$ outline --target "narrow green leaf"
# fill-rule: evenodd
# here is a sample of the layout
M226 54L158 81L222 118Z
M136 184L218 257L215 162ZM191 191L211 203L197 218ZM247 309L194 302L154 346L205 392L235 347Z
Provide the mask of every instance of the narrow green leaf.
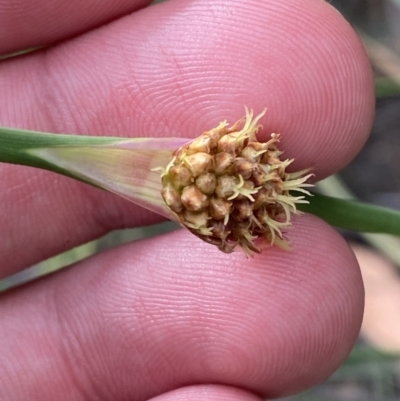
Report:
M178 138L129 138L99 137L53 134L4 128L0 128L0 162L25 165L44 169L64 175L112 192L150 210L169 218L173 218L161 196L161 172L153 170L158 167L165 167L172 157L172 153L189 140Z
M336 198L315 193L305 198L311 203L299 205L299 209L306 212L314 214L320 217L330 224L334 226L350 230L374 233L385 233L400 236L400 211L352 200Z
M118 146L103 145L93 146L68 146L32 149L28 152L46 161L67 171L76 178L112 192L141 206L170 218L170 213L166 216L165 212L168 210L161 196L161 172L152 169L162 166L166 166L171 158L171 150L159 149L155 150L149 149L135 149L125 148L126 141L118 142Z
M82 177L78 177L69 171L40 158L29 151L36 148L64 146L69 145L77 146L82 145L99 145L113 142L118 138L104 137L91 137L83 136L54 134L0 127L0 162L30 166L48 170L74 178L86 182Z

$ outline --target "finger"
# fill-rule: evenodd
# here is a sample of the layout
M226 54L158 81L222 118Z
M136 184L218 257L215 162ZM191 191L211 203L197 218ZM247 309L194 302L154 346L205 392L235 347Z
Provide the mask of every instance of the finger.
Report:
M251 260L246 260L242 254L222 255L210 245L200 243L182 231L127 246L99 255L57 275L3 296L1 307L0 337L2 341L3 362L0 388L8 398L37 400L64 399L126 399L143 400L187 385L212 383L238 387L266 397L276 397L300 391L325 379L346 357L357 337L362 318L363 304L363 287L357 263L345 241L327 225L315 217L301 217L290 234L293 252L283 251L275 247Z
M306 0L267 1L193 2L176 0L145 10L53 50L3 64L1 72L4 97L0 99L2 114L0 124L48 131L133 136L195 136L226 118L232 122L243 116L243 104L260 111L266 106L270 109L263 121L264 133L283 132L282 146L287 157L296 157L296 168L313 167L318 179L330 174L349 162L365 141L372 120L373 103L370 67L361 44L347 23L325 2ZM110 196L99 195L99 191L44 172L34 172L30 169L2 166L1 171L5 188L11 188L0 195L0 205L9 205L7 212L1 216L0 226L8 227L7 238L0 240L0 254L6 255L8 271L16 270L98 236L110 229L146 221L150 216ZM24 248L24 253L11 254L12 247ZM32 231L41 233L32 238ZM207 31L203 39L198 36Z
M151 399L150 401L184 401L188 400L195 401L237 401L261 401L261 398L249 392L239 389L226 386L214 385L196 385L178 389L161 395Z
M70 1L56 0L22 0L16 1L0 0L0 54L7 54L18 51L50 44L96 27L149 4L152 0L88 0L84 1L74 0Z

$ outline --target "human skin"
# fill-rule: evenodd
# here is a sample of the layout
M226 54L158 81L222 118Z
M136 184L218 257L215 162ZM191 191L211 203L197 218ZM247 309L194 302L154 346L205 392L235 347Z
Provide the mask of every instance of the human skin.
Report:
M57 274L0 296L0 398L8 400L150 400L259 400L298 392L326 379L347 356L357 337L363 313L363 287L357 263L345 241L331 228L316 217L304 215L294 220L294 227L287 234L294 250L286 252L273 246L249 261L239 252L226 255L183 230L114 249L77 264ZM280 132L285 156L296 159L294 169L312 167L317 180L344 168L364 145L375 113L371 68L360 41L345 20L326 2L319 0L175 0L140 10L145 1L107 0L100 1L24 0L12 2L0 0L0 39L0 54L58 41L58 45L24 56L3 60L0 65L0 125L51 132L119 136L173 136L194 137L225 119L232 123L242 116L244 104L258 112L268 106L260 138L266 138L270 132ZM68 249L94 239L114 229L154 223L161 218L115 196L55 174L19 166L0 164L0 275L4 277Z

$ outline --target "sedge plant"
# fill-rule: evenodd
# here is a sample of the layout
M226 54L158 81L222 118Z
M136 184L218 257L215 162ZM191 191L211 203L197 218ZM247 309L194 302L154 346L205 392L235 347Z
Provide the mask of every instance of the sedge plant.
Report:
M257 123L266 111L256 116L246 108L246 116L230 126L226 120L217 126L202 133L196 139L168 138L119 138L53 134L9 128L0 128L0 162L19 164L48 170L70 177L111 192L163 216L178 222L199 238L228 254L240 247L249 257L269 246L277 245L285 249L291 249L285 234L290 227L292 215L304 212L313 213L335 226L357 231L390 234L400 236L400 212L360 202L333 198L309 192L311 185L308 181L313 175L309 169L296 172L288 172L287 168L294 160L282 158L283 153L279 146L280 134L273 134L265 144L257 140L257 133L261 126Z

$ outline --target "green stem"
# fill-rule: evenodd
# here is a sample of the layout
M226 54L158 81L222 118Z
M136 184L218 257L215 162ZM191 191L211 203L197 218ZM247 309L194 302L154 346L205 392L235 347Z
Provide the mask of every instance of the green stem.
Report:
M395 210L356 201L331 197L315 193L306 199L311 203L301 205L300 210L317 215L333 226L342 228L354 231L358 231L374 233L383 233L400 236L400 212Z
M93 185L93 184L79 177L67 170L46 161L30 153L29 151L36 148L46 148L68 146L74 146L87 145L85 146L106 144L116 140L116 138L106 137L98 137L71 135L54 134L0 127L0 162L23 165L44 169L64 175Z
M76 173L63 168L37 156L33 150L42 148L47 149L57 147L74 147L100 145L108 145L120 140L118 138L106 137L67 135L51 134L32 131L26 131L0 127L0 162L26 165L52 171L96 186L93 182L87 181ZM385 233L400 236L400 212L356 201L335 198L315 193L313 197L308 197L310 204L301 206L301 210L314 214L324 219L331 225L355 231L360 231L374 233Z

